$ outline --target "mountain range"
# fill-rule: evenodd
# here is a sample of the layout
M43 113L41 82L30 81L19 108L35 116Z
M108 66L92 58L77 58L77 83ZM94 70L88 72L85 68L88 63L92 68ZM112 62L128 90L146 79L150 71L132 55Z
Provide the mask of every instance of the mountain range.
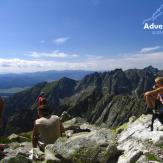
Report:
M143 69L131 69L123 71L122 69L116 69L112 71L102 72L103 73L95 72L87 75L80 80L76 80L65 77L55 81L51 82L43 82L36 85L31 88L15 94L15 95L6 99L6 109L5 116L6 120L5 131L5 135L8 135L12 133L19 133L28 131L32 131L34 121L37 117L37 98L41 91L46 92L49 108L50 107L53 114L61 115L63 111L67 111L71 116L79 116L83 118L90 123L95 124L109 128L115 128L119 126L128 121L131 116L139 117L144 111L145 107L145 103L143 99L143 95L145 91L150 90L153 86L155 77L159 75L163 75L163 71L157 69L150 66Z
M50 70L52 71L37 72L31 73L23 73L19 74L13 73L4 74L0 74L0 89L16 88L20 88L29 87L33 86L33 85L43 81L50 81L57 80L64 76L70 78L77 80L83 79L82 78L86 75L92 73L92 71L72 70L57 71L53 70L54 71Z

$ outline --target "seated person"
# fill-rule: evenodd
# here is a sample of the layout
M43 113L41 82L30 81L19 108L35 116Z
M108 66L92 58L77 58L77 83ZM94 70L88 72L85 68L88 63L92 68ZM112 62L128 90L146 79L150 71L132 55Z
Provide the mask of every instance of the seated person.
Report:
M38 109L38 113L39 119L36 120L34 126L33 130L32 139L33 148L36 148L38 145L40 148L40 150L44 151L44 147L48 144L53 144L61 135L62 137L62 132L64 132L64 128L58 116L49 114L49 110L48 106L44 105L40 105Z
M151 113L155 108L156 101L160 100L159 101L163 104L163 77L158 77L155 79L155 83L156 83L154 87L154 90L146 92L144 95L147 106L147 112L145 113Z

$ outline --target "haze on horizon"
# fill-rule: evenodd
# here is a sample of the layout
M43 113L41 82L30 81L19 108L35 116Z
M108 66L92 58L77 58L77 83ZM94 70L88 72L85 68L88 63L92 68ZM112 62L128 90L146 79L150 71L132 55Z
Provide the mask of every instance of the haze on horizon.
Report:
M157 35L152 34L151 31L144 31L142 23L143 21L151 17L154 12L163 4L162 0L155 1L141 0L134 1L126 0L122 2L121 0L65 0L27 0L17 0L11 1L7 0L0 2L0 73L6 73L13 72L17 73L26 72L32 72L52 70L85 70L98 71L111 70L117 68L127 69L132 68L143 68L151 65L159 69L163 69L162 60L163 62L163 34ZM155 20L155 23L163 24L163 14Z

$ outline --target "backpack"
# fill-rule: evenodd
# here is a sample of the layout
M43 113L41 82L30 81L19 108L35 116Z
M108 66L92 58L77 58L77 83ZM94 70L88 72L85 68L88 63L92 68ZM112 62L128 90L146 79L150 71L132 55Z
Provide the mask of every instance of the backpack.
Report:
M39 107L41 105L47 105L47 101L46 97L44 97L40 96L38 99L38 103Z

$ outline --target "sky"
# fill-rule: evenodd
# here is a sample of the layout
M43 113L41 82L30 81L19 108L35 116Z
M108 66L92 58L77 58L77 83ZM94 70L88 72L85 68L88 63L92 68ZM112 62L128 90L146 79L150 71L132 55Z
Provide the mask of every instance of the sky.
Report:
M133 68L143 68L150 65L163 70L163 29L144 29L145 22L148 25L163 25L163 0L156 0L152 1L146 0L136 0L134 1L128 0L48 0L0 0L0 73L7 73L12 72L16 73L27 72L45 71L50 70L84 70L103 71L112 70L116 68L128 69Z

